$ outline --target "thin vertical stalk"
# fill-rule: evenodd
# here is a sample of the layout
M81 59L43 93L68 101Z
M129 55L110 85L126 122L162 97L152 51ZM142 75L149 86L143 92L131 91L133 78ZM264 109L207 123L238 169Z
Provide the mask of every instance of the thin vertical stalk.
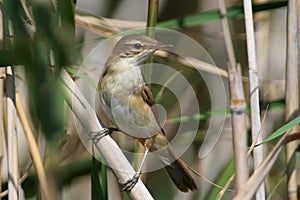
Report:
M6 121L8 144L8 199L18 199L18 147L17 143L16 120L15 97L15 89L14 74L12 69L10 66L6 68L6 117L7 117Z
M156 29L152 28L156 26L158 10L158 0L148 0L148 10L147 23L147 27L146 34L150 37L154 38L155 36L155 30ZM145 77L146 75L148 79L149 77L150 79L152 71L150 70L152 69L150 65L149 67L146 68L145 73ZM151 55L151 57L147 59L147 63L151 63L150 64L153 62L153 58Z
M246 32L247 49L248 59L249 71L250 93L250 99L251 117L251 121L252 141L257 141L257 143L261 143L262 139L262 134L260 134L261 126L260 112L259 99L259 83L256 59L255 39L254 32L252 6L252 1L244 0L244 9ZM263 147L264 146L260 145L253 149L254 169L258 168L258 166L262 163L263 159ZM265 186L263 182L259 188L256 194L256 199L260 200L265 199Z
M240 67L237 65L229 27L228 22L226 15L226 9L225 5L224 0L219 0L220 13L221 13L226 48L229 60L228 70L229 74L229 78L231 99L231 104L230 102L231 110L232 123L233 135L233 141L235 162L236 180L235 184L236 192L238 192L242 187L247 180L249 175L247 157L247 139L246 116L246 106L242 82L241 73Z
M148 12L147 23L147 27L154 27L156 26L158 10L158 0L148 0ZM151 37L155 36L154 35L153 28L152 30L151 28L147 30L147 35Z
M0 174L2 174L2 163L4 155L4 145L3 138L5 138L4 135L4 109L3 111L4 105L3 97L4 95L4 86L5 72L5 68L1 68L0 71ZM2 180L0 177L0 194L2 191ZM1 196L0 195L0 200L1 200Z
M299 83L298 76L298 58L297 35L297 1L295 0L288 1L287 18L287 49L286 72L286 115L285 119L287 122L299 115L299 92L298 88ZM286 144L286 155L287 171L288 183L287 181L288 198L291 200L297 199L297 185L296 176L297 178L296 169L296 152L298 141L294 141ZM299 127L295 125L287 134L299 131Z
M43 196L43 199L47 200L51 200L50 199L49 187L47 183L45 170L44 170L42 161L40 156L38 147L28 120L22 103L20 97L18 93L16 93L16 102L17 112L18 114L23 127L28 144L33 163L36 170L40 185Z
M231 113L233 134L234 157L235 159L235 172L236 176L235 183L235 189L237 194L242 188L247 181L249 176L248 166L247 149L247 140L246 117L246 103L245 101L240 67L235 68L229 67L229 77L231 100L230 105L231 109Z
M219 5L221 16L222 20L221 18L223 28L224 36L226 47L226 49L228 56L230 64L232 67L236 67L236 61L235 54L234 50L231 36L230 31L230 30L227 17L227 13L225 5L224 0L219 0Z
M4 112L4 98L3 100L4 94L4 88L5 72L5 68L1 68L0 71L0 174L2 174L2 163L4 155L4 148L5 148L3 139L5 138L4 135L5 131ZM0 194L2 191L2 178L0 178ZM2 38L0 38L3 42L4 44L4 37ZM2 199L0 195L0 200ZM3 19L2 20L3 22ZM4 33L3 34L4 36Z

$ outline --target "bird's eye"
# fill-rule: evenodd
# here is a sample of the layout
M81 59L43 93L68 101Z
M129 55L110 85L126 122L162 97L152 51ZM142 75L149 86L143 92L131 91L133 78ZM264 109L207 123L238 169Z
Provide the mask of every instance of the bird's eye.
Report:
M133 45L135 49L139 49L143 46L139 43L136 43Z

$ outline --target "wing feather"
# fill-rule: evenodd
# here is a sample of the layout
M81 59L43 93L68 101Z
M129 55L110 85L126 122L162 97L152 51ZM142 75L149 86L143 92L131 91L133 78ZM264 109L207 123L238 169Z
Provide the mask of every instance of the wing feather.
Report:
M134 96L138 99L139 103L139 104L136 105L145 105L143 106L138 106L144 109L140 115L142 115L146 113L150 115L153 115L155 119L154 119L157 124L157 125L164 135L164 132L162 128L160 127L159 122L159 117L157 109L155 105L155 101L152 93L150 89L147 85L142 85L144 86L140 87L135 91ZM150 112L152 113L149 113Z

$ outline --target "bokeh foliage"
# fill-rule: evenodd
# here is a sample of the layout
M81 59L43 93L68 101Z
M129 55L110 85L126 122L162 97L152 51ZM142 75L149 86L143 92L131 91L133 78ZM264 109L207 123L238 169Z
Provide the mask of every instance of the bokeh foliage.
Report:
M12 45L1 54L6 57L1 64L1 66L9 65L13 65L17 67L24 67L26 75L26 82L28 85L28 96L30 104L30 112L37 127L40 122L43 132L49 139L57 134L62 132L65 121L63 111L63 89L59 80L59 75L61 68L76 63L79 53L75 38L74 2L61 0L57 1L28 1L29 5L22 5L20 1L14 0L12 1L4 1L1 6L5 21L9 23L12 27L9 34ZM28 7L33 11L31 16L26 15Z

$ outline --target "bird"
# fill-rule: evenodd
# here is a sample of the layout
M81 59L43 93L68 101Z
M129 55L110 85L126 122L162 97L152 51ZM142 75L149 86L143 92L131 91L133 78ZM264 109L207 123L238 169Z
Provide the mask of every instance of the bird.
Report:
M141 67L148 57L158 50L166 50L171 45L163 45L154 39L142 34L130 34L122 37L113 48L111 53L106 62L102 73L98 82L98 88L100 109L99 116L101 124L106 127L98 139L105 135L109 134L115 131L120 131L137 139L145 148L145 156L139 169L134 177L127 183L123 184L122 190L128 191L133 188L142 170L142 166L148 152L154 152L164 149L163 153L158 153L159 160L165 165L165 169L168 174L179 190L183 192L193 191L198 188L191 174L193 171L188 165L181 160L176 158L174 151L169 142L162 127L160 126L156 109L154 108L155 102L153 95L149 87L146 83L142 72Z

